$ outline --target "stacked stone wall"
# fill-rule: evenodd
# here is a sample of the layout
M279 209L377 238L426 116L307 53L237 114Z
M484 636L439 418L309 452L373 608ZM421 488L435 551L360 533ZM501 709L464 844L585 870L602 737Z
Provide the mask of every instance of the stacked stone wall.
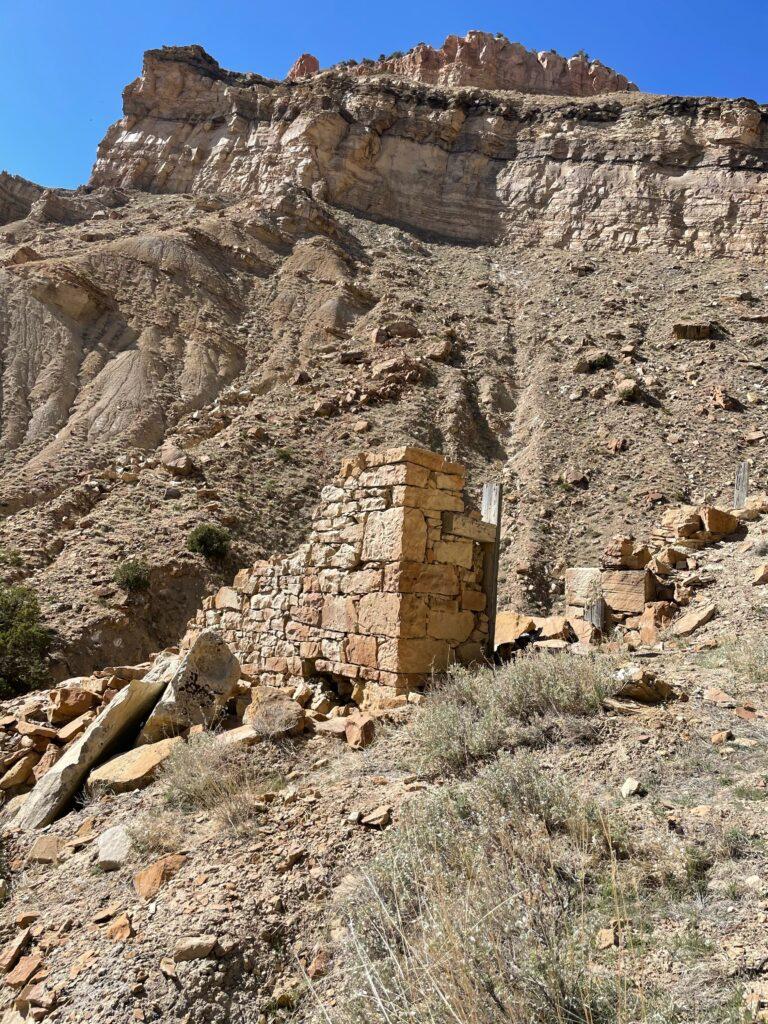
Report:
M482 658L487 636L486 598L482 586L485 545L493 540L494 528L482 523L478 512L464 507L465 469L432 452L411 447L364 453L345 460L336 483L323 489L307 542L290 556L261 562L238 573L232 584L206 600L190 629L186 642L208 625L218 627L243 664L243 673L255 682L279 686L317 675L328 675L359 704L376 704L421 686L431 672L443 670L454 661L466 663Z

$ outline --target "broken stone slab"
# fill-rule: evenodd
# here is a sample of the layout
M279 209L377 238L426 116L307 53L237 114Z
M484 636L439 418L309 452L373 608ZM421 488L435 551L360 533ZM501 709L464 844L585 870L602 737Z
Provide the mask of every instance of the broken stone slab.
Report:
M243 724L251 729L257 737L275 739L300 735L305 729L305 712L302 706L279 691L269 687L255 687L252 692L252 699L243 716Z
M151 710L167 685L169 668L176 663L172 655L160 655L152 669L143 680L134 680L121 690L39 782L20 810L14 822L15 827L22 829L39 828L52 822L68 805L84 781L89 771L114 745L120 738L136 728Z
M99 836L97 851L97 864L104 871L114 871L124 866L130 855L132 847L132 841L127 829L123 826L117 825L108 829Z
M674 635L681 637L687 637L714 618L717 613L717 608L713 603L690 611L675 622L671 629Z
M161 698L156 704L140 734L139 744L149 744L180 733L196 725L207 727L212 725L229 699L234 695L240 675L240 663L216 629L205 629L197 636L188 652L178 658L176 668Z
M153 781L158 769L170 755L175 744L182 741L180 737L170 737L157 742L136 747L108 761L91 772L88 779L88 789L95 790L102 788L114 793L122 793L145 787Z
M174 877L187 860L185 854L170 854L159 859L135 874L133 880L136 891L141 898L147 902L154 898L164 884Z
M174 951L174 961L179 962L208 958L213 955L217 944L217 936L212 934L184 937L177 940Z

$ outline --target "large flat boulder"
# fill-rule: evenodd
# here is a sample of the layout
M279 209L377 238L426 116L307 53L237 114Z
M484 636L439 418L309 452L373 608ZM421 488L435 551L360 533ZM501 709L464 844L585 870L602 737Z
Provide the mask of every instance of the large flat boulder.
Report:
M180 737L170 737L157 742L136 747L106 762L93 770L88 777L88 787L93 790L104 789L117 794L145 787L153 781L158 769L170 755L175 744L182 741Z
M164 738L177 735L196 725L211 726L216 720L227 701L234 695L240 675L240 664L217 630L207 629L200 633L187 653L179 660L177 668L141 732L139 743L154 743Z
M92 768L129 732L138 728L142 721L150 712L168 684L169 674L176 667L177 659L174 655L160 655L145 679L132 681L110 701L76 741L38 783L21 808L14 822L17 828L28 829L42 827L52 822L68 805Z

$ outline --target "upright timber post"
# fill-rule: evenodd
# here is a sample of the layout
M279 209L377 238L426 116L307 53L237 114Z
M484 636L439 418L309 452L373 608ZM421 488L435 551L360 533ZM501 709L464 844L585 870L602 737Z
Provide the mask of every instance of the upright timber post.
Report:
M740 509L745 508L748 494L749 478L749 462L743 461L738 464L735 480L734 493L734 509Z
M495 634L500 548L501 514L503 488L501 483L490 482L483 485L481 516L483 522L495 525L495 541L484 545L483 589L486 595L487 605L488 625L487 656L493 658L495 651Z

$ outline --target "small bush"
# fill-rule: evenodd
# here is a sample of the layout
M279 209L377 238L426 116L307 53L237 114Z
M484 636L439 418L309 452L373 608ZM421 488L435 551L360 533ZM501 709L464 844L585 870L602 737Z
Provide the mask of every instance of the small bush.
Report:
M227 555L230 545L230 536L227 530L215 524L199 524L190 533L187 540L187 546L190 551L200 554L207 558L223 558Z
M416 767L433 773L464 770L473 762L487 758L508 744L536 745L542 738L542 729L553 716L585 717L597 713L610 687L610 662L606 659L576 659L568 655L539 656L521 656L499 669L454 668L436 688L429 702L414 721L411 733L414 743Z
M137 560L127 560L118 565L114 572L113 577L116 584L124 590L131 593L141 592L149 589L150 579L150 568L144 562Z
M23 586L0 586L0 696L16 695L40 686L45 682L47 660L52 640L50 632L42 626L38 600L33 591Z

